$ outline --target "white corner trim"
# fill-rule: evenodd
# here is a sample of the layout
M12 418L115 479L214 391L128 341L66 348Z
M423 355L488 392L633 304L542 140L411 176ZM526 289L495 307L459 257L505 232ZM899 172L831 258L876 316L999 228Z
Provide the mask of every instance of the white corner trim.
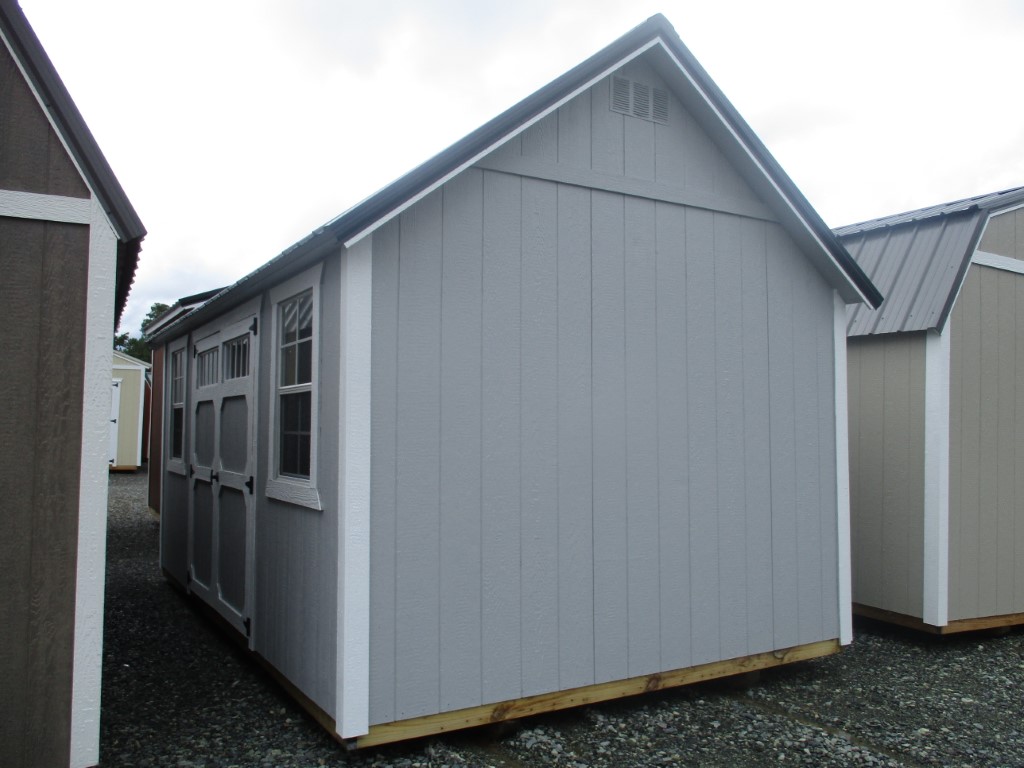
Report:
M1024 261L1009 257L982 251L975 251L971 261L976 264L1019 274L1024 274Z
M338 570L338 609L336 691L336 729L341 738L352 738L366 734L369 728L370 598L369 584L370 558L371 373L372 279L372 239L363 239L354 247L343 252L341 260L341 381L339 411L344 428L338 431L341 468L339 475Z
M836 465L836 490L838 546L838 597L840 636L840 643L845 646L853 641L850 497L848 398L847 357L847 305L835 289L833 327L834 347L835 413Z
M6 190L0 190L0 216L74 224L91 224L92 202L90 198L79 198Z
M145 421L145 394L146 390L145 369L137 369L139 386L138 401L136 448L136 466L141 468L142 464L144 423Z
M950 335L927 331L925 348L925 393L924 506L923 622L935 626L945 626L948 622L949 554L949 488L950 398Z
M78 534L71 723L71 767L78 768L96 765L99 761L99 742L108 474L107 448L109 441L110 375L112 364L111 335L113 331L116 263L116 239L100 204L91 203L86 323Z

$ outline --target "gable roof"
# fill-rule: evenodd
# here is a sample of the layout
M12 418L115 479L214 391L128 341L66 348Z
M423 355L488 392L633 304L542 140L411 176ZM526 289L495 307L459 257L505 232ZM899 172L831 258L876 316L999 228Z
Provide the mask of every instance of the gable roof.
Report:
M864 306L853 307L848 320L848 336L931 330L943 331L989 217L1003 209L1024 203L1024 186L923 208L838 228L834 232L886 297L885 304L876 311Z
M137 267L141 241L146 234L146 230L119 183L80 113L16 0L0 0L0 29L47 111L51 120L105 212L118 239L115 294L115 325L124 310Z
M655 15L575 67L378 192L332 220L241 280L181 321L163 329L157 336L164 336L169 330L197 326L220 312L255 295L266 286L321 259L327 248L337 243L351 246L393 217L554 110L638 56L653 51L652 62L672 89L732 160L748 171L757 189L792 236L815 261L819 269L848 302L865 302L878 307L883 297L807 201L760 140L688 50L664 15Z

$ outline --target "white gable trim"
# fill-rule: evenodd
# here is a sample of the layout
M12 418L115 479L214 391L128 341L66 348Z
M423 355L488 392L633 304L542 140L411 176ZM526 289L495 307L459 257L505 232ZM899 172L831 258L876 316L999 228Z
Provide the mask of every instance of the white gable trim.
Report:
M971 261L976 264L1018 274L1024 274L1024 261L1013 258L978 250L974 254Z
M787 195L781 189L762 163L752 151L750 146L742 139L731 124L724 116L705 90L703 90L690 73L675 56L668 47L664 46L668 55L717 117L721 124L725 126L736 142L770 184L778 196L803 226L806 231L834 266L840 275L845 275L846 271L833 256L831 250L827 247ZM865 305L870 306L868 299L854 281L846 278L846 282L852 287Z
M838 597L840 644L847 645L853 641L850 494L847 350L847 306L838 291L834 291L834 313L833 324L834 346L836 479L838 578Z
M365 239L342 254L340 318L341 336L341 380L339 410L344 428L338 431L338 454L341 458L338 495L339 503L338 543L339 563L337 578L338 607L335 730L343 739L365 735L369 729L370 609L369 573L370 569L371 391L372 259L372 240Z
M107 504L108 460L106 449L108 444L112 353L110 341L114 320L113 294L115 285L117 241L102 208L95 200L91 204L88 277L88 297L85 342L79 509L71 721L71 767L78 768L95 765L99 762L99 739Z
M926 335L925 354L924 534L923 591L923 622L938 627L948 624L949 555L949 515L950 369L950 335L928 330Z
M665 46L661 38L656 38L603 70L598 74L534 117L520 125L514 130L485 148L434 183L424 189L404 203L358 232L344 242L345 247L349 248L459 174L477 162L549 115L574 98L656 45Z

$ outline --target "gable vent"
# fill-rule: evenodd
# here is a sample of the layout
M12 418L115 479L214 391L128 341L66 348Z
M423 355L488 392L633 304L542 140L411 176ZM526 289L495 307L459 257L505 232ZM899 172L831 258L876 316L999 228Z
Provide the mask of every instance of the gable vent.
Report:
M621 77L613 76L612 81L612 104L611 109L614 111L629 114L631 101L630 94L630 81Z
M668 94L666 90L618 76L613 76L611 91L611 111L661 123L668 123Z

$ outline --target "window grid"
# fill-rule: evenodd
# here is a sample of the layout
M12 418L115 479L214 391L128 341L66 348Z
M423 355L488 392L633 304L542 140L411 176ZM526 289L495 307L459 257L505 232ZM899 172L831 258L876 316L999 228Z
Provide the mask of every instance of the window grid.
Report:
M313 302L312 291L307 291L279 304L279 392L278 396L279 412L278 472L282 477L309 478L311 474L312 353L313 347Z
M223 354L224 368L223 376L225 381L245 377L249 372L249 336L247 334L228 341L223 344L224 356Z

